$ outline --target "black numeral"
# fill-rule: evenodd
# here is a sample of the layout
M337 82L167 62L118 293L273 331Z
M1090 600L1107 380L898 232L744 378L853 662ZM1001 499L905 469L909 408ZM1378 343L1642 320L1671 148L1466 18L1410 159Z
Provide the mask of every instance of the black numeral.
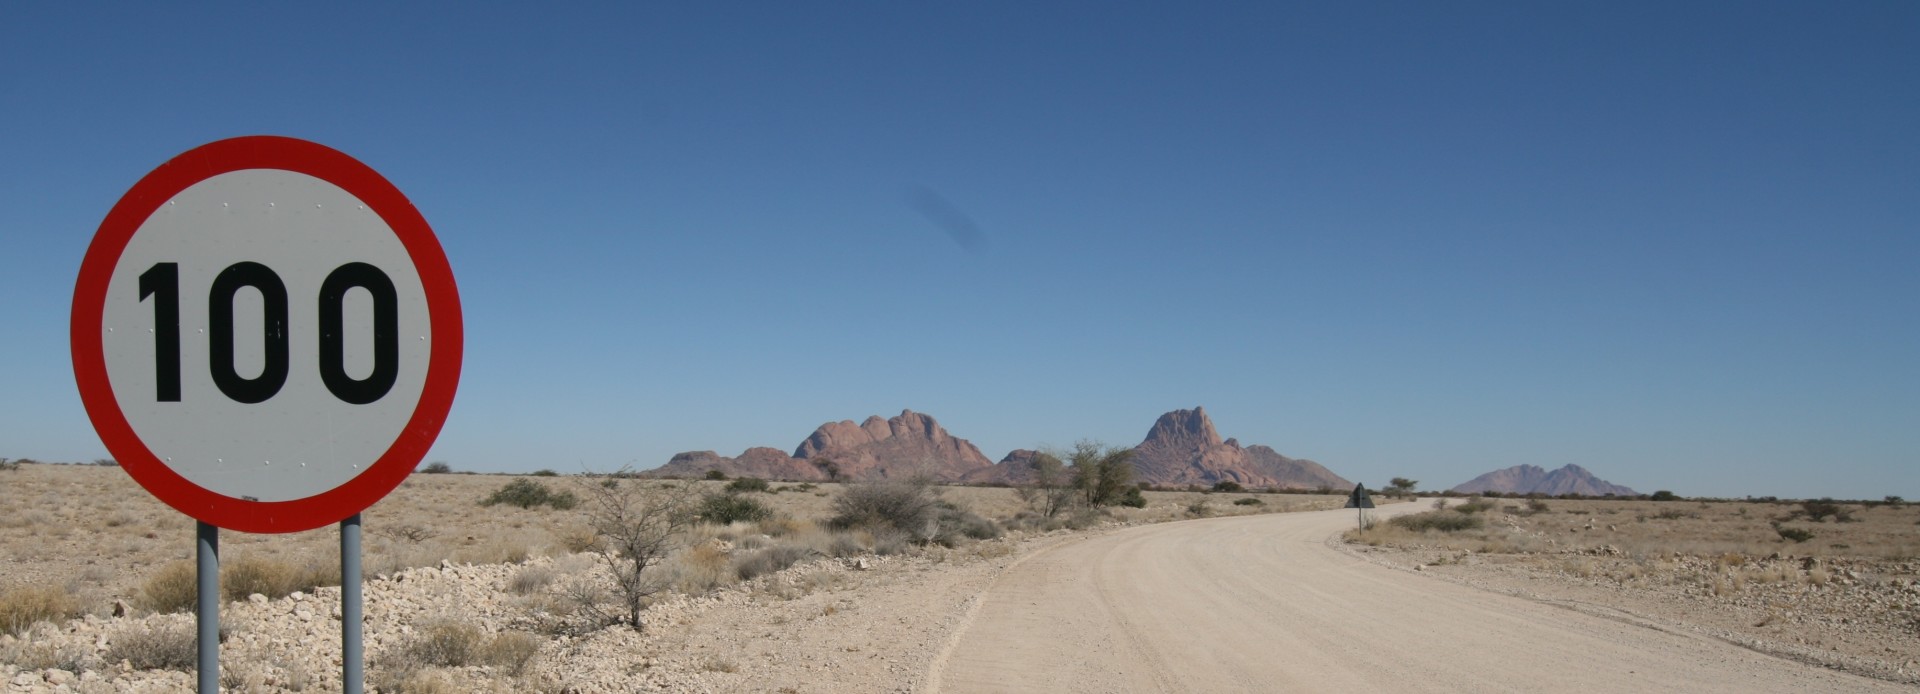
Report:
M208 294L209 370L215 385L231 400L254 405L274 397L286 383L289 372L288 294L283 280L266 265L250 261L232 264L217 275ZM387 274L371 264L356 262L337 267L323 282L319 294L319 370L323 383L336 398L353 405L376 402L389 392L397 380L399 368L398 300L396 288ZM156 401L181 402L181 338L179 330L179 274L176 262L156 263L138 278L140 301L154 298ZM353 379L345 371L344 296L355 287L367 290L373 299L374 368L366 379ZM259 376L244 378L235 369L233 302L240 288L254 287L263 297L263 329L264 366Z

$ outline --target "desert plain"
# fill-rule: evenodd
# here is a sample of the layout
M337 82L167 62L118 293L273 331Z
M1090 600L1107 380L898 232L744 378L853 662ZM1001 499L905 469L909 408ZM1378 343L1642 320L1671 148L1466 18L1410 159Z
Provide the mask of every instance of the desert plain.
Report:
M1573 685L1592 692L1684 688L1701 691L1898 691L1920 684L1920 506L1839 504L1846 517L1809 518L1799 502L1470 499L1383 501L1372 528L1359 531L1341 496L1147 491L1145 508L1112 507L1065 522L1037 523L1013 488L939 487L941 499L996 523L996 532L926 544L826 526L842 485L777 483L749 495L774 511L769 520L693 527L657 569L672 587L649 598L642 631L608 624L586 607L606 602L609 579L581 510L479 503L517 480L587 494L588 478L418 473L365 514L368 684L379 691L615 692L1321 691L1358 686L1394 691L1539 690ZM1 474L0 681L10 691L165 692L192 690L192 618L175 599L193 548L193 521L158 503L114 467L27 464ZM338 691L340 682L336 530L279 535L223 534L222 685L232 692ZM1441 531L1391 517L1476 517L1475 527ZM718 493L726 482L698 481L702 493Z

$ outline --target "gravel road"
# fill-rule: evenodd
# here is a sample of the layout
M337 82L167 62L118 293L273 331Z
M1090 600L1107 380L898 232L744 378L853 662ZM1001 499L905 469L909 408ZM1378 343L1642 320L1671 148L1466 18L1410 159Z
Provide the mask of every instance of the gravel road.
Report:
M1065 543L1026 556L1003 573L972 606L957 632L933 660L923 689L932 692L1133 692L1334 691L1823 692L1912 691L1899 685L1822 669L1758 653L1721 641L1673 631L1627 615L1615 617L1475 589L1373 564L1330 547L1326 540L1354 523L1352 510L1199 520L1143 526ZM1383 516L1426 509L1416 502L1379 509Z

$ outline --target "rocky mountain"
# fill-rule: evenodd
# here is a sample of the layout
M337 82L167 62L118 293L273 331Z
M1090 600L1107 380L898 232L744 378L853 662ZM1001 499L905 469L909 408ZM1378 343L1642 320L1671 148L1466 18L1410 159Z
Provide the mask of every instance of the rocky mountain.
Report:
M898 416L885 419L873 415L858 425L851 420L825 423L798 445L791 456L773 448L753 447L736 458L721 457L711 450L676 454L667 464L646 473L653 477L698 477L716 469L730 477L747 476L788 480L827 480L827 462L843 479L878 479L924 474L941 481L960 481L970 473L995 467L971 442L951 435L930 415L905 410Z
M1455 493L1480 493L1496 491L1506 494L1540 494L1555 496L1564 494L1634 496L1638 494L1635 490L1600 479L1587 470L1577 465L1570 464L1550 472L1536 465L1520 465L1487 473L1452 488Z
M1189 410L1176 410L1162 415L1135 449L1134 462L1137 480L1158 485L1179 486L1193 484L1209 485L1224 480L1231 480L1250 487L1274 487L1351 489L1353 483L1311 460L1289 458L1266 446L1258 445L1243 448L1236 439L1222 439L1202 406Z
M850 420L822 425L795 449L794 458L834 461L843 476L852 479L873 479L924 474L939 480L958 481L973 471L993 466L992 462L967 440L952 436L929 415L904 410L899 416L883 420L876 415L857 425Z

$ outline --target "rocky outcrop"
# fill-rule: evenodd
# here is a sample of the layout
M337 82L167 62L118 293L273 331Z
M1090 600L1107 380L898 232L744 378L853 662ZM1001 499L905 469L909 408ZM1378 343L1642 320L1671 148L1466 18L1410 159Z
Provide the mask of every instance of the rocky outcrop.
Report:
M977 470L967 475L961 481L968 484L997 485L1022 485L1032 483L1035 477L1034 460L1040 453L1034 450L1017 449L1007 454L1001 461L989 467Z
M730 477L748 476L784 480L826 480L830 469L842 479L858 480L895 478L925 475L940 481L959 481L974 473L996 467L969 441L951 435L931 416L904 409L900 415L886 420L874 415L858 425L850 420L823 424L801 443L792 455L767 447L751 448L736 458L723 457L712 451L677 453L668 463L645 474L656 477L700 477L715 469Z
M1487 473L1452 488L1455 493L1482 493L1493 491L1505 494L1541 494L1551 496L1570 494L1589 496L1638 496L1637 492L1627 487L1602 480L1581 466L1570 464L1550 472L1536 465L1520 465Z
M1164 486L1207 485L1229 480L1249 487L1332 488L1351 488L1352 483L1311 460L1289 458L1264 445L1244 447L1235 439L1222 440L1202 406L1189 410L1178 410L1162 415L1134 451L1134 464L1138 481Z
M805 461L796 459L777 449L765 447L748 448L737 458L722 457L713 451L684 452L674 455L666 465L649 472L650 476L679 478L704 476L708 471L718 470L730 477L750 476L766 479L795 480L826 479L819 469Z
M824 424L796 448L793 457L813 461L832 461L843 477L857 480L907 477L921 475L944 481L957 481L976 471L993 467L993 463L968 441L952 436L929 415L903 410L899 416L887 419L872 416L856 426L851 420Z

